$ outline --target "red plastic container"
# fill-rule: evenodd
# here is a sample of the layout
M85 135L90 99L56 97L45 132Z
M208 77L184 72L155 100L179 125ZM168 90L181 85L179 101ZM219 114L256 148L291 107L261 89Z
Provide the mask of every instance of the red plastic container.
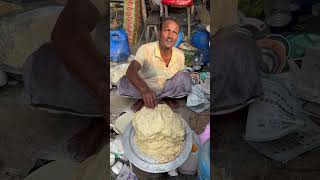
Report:
M162 4L171 5L185 6L189 6L193 5L193 0L161 0L161 2Z

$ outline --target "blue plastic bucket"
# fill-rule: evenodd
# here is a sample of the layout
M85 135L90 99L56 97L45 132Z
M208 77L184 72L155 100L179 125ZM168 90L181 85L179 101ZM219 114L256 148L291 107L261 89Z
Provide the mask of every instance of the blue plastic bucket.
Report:
M183 34L181 30L178 35L178 38L174 46L175 47L177 47L177 49L182 42L183 40Z
M198 31L197 31L191 35L191 41L192 45L201 50L208 50L209 48L209 44L210 36L209 32L208 32L204 30L200 30Z
M201 53L203 57L202 62L205 64L203 65L208 65L206 64L210 63L210 53L209 49L205 50L200 50L200 55Z
M201 147L199 155L198 170L198 180L209 180L210 178L210 139L208 139Z
M126 61L130 54L130 49L127 35L125 30L123 29L116 29L118 30L110 31L110 60L114 62L125 61Z

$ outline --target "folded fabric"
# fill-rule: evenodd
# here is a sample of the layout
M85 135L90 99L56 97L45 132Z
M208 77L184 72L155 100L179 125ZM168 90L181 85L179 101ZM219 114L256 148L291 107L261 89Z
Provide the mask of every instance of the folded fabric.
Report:
M319 63L320 55L320 49L318 48L309 48L306 50L306 54L302 62L302 66L301 68L293 61L288 61L290 68L290 69L294 76L297 86L297 91L298 97L307 101L313 102L316 103L320 103L320 79L318 78L320 75L320 61Z
M257 45L255 40L246 33L241 31L239 27L231 27L220 30L215 36L213 43L213 56L212 65L210 65L211 70L210 79L211 77L212 88L214 95L211 99L211 114L221 114L236 110L235 106L241 106L248 103L250 99L257 97L262 94L261 86L258 74L259 74L259 66L262 61L262 58L260 49Z
M9 72L21 74L22 72L23 65L27 58L43 44L50 41L52 31L58 17L63 8L64 7L58 6L47 6L12 15L1 18L0 23L0 67L1 69Z
M251 104L249 108L246 129L245 139L249 141L269 141L277 139L282 137L292 132L303 128L305 124L304 120L306 117L304 113L302 113L302 107L303 101L302 101L295 97L295 90L294 85L291 74L281 74L279 75L275 75L265 76L262 80L263 89L264 95L259 98Z
M187 103L186 106L192 110L198 113L199 113L209 108L210 106L210 102L207 97L205 92L202 89L201 83L197 85L193 85L192 88L192 92L188 95L187 99Z
M306 102L305 104L304 102L303 108L304 112L308 115L313 117L320 118L320 104L308 102Z

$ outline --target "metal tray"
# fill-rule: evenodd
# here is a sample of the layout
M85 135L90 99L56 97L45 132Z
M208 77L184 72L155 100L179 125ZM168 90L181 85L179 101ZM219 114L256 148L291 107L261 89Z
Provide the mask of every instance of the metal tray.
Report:
M185 129L185 140L183 145L183 149L181 153L175 160L165 163L160 164L154 159L150 157L139 151L137 146L135 143L134 139L135 131L133 127L131 122L128 124L123 135L122 136L122 142L125 154L125 155L129 160L132 163L138 168L144 171L152 173L160 173L167 172L171 170L175 169L182 165L187 159L191 151L192 145L192 133L190 128L187 123L183 120L183 124Z

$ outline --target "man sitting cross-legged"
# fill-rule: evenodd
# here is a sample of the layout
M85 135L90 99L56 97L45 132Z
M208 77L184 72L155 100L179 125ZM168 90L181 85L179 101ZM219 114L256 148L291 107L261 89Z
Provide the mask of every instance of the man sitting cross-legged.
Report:
M180 26L177 20L171 17L165 17L160 24L160 34L159 41L148 43L141 46L136 53L135 60L131 61L125 76L120 79L118 83L118 93L123 96L128 96L139 100L133 104L132 109L135 112L139 110L144 106L148 108L153 108L162 100L168 104L172 108L177 108L177 102L172 98L180 98L188 95L191 91L192 80L188 72L183 72L184 68L185 58L182 51L174 47L175 44L178 38L178 34L180 30Z

